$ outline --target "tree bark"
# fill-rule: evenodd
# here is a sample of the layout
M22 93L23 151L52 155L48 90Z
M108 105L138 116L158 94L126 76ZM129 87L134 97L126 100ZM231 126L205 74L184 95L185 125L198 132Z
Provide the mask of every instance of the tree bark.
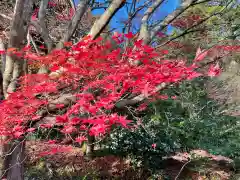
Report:
M186 0L184 1L180 4L179 8L178 8L173 12L170 14L160 23L151 31L151 41L157 34L157 33L162 31L163 30L178 17L194 4L197 0Z
M148 28L148 22L151 16L155 11L164 1L165 0L156 0L153 4L153 5L148 8L145 12L141 22L140 34L138 39L142 39L144 44L148 44L151 40L151 37L150 32Z
M25 159L25 140L21 139L16 142L11 144L12 145L8 144L4 149L5 156L4 163L4 168L2 172L2 178L6 178L9 180L24 180L24 168L23 164Z
M95 145L94 147L95 137L93 136L88 135L87 138L87 144L86 151L86 155L88 159L92 159L94 154L94 149Z
M109 7L108 8L94 24L90 31L89 35L91 35L92 39L94 39L98 37L107 25L117 11L125 4L126 0L113 0Z
M27 31L32 11L33 0L16 0L16 2L14 10L14 14L12 20L9 40L8 45L9 48L21 48L24 46L27 35ZM23 180L24 175L23 168L24 151L25 143L23 142L11 142L11 141L7 144L3 145L1 154L6 157L2 161L2 172L5 177L9 180ZM7 53L6 59L6 63L4 72L3 77L3 91L6 100L8 97L8 93L15 91L17 84L17 80L20 76L23 70L23 62L18 58L10 53ZM7 139L6 135L1 137L4 139Z
M90 0L81 0L77 7L76 11L73 17L72 18L72 19L68 25L68 29L63 39L63 42L68 42L74 33L80 21L84 14L87 10L88 5L90 2Z

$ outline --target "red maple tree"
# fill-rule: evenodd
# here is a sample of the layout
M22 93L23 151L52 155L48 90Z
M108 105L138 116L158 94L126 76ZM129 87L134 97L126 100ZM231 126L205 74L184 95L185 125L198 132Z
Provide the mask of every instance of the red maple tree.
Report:
M75 45L70 46L66 43L66 49L56 50L46 56L39 56L31 52L27 47L19 53L18 51L11 52L28 59L29 63L37 61L47 66L53 72L50 74L29 74L21 77L19 80L20 85L16 92L9 94L9 97L0 104L0 135L8 136L8 140L20 138L39 129L49 129L54 128L67 135L75 134L75 141L81 143L86 140L87 133L91 136L103 136L111 131L113 125L119 125L125 128L132 127L132 121L126 117L113 110L117 105L123 101L131 101L130 96L157 99L164 99L169 98L165 95L161 95L156 88L163 84L175 84L185 80L189 80L203 75L197 71L198 66L195 62L191 65L187 65L184 60L180 61L161 59L162 56L152 47L145 45L140 41L134 42L134 47L129 47L124 51L120 48L116 48L110 51L112 46L110 41L103 43L101 38L93 40L89 36ZM116 42L121 44L125 38L131 39L134 35L131 33L124 35L119 35L112 37ZM201 61L206 55L205 51L202 55L201 50L198 50L195 61ZM54 115L51 121L46 123L44 119L50 111L54 111ZM139 101L137 111L143 110L146 106L145 101ZM219 67L215 66L211 68L211 77L219 72ZM67 95L72 98L70 103L66 97L63 101L58 100ZM137 66L130 62L129 59L132 61L139 61L142 63ZM57 152L56 148L45 154ZM50 144L57 142L54 140L50 140Z

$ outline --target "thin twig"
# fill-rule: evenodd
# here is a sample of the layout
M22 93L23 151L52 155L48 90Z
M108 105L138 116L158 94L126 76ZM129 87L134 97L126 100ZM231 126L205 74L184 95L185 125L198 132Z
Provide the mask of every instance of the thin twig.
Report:
M186 162L181 168L179 172L175 178L175 180L177 180L186 166L188 164L192 161L190 160Z

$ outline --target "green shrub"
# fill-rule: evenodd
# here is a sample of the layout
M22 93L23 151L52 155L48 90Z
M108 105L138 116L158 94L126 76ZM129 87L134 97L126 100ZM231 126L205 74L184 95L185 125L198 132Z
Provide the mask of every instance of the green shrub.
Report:
M151 103L142 115L142 125L134 131L119 128L112 134L108 145L113 152L120 154L124 154L132 157L132 160L139 164L154 167L162 161L162 157L167 155L176 151L186 151L199 148L207 150L211 153L215 154L219 154L232 157L238 157L240 154L240 139L239 135L240 131L239 122L239 118L228 116L223 114L224 107L219 107L216 102L208 98L204 85L207 80L203 78L190 82L186 82L180 85L168 89L163 92L171 96L177 96L176 100L171 99L163 100ZM155 142L156 148L151 147Z

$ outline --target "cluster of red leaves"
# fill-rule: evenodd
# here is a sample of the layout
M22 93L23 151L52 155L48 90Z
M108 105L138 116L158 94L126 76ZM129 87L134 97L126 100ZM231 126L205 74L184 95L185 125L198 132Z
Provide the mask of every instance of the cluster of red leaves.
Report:
M69 50L55 50L50 54L46 56L40 56L29 52L27 47L23 53L16 53L16 54L32 61L39 61L49 67L52 72L60 73L57 77L53 77L46 74L32 74L24 76L20 78L21 87L15 92L10 94L8 99L3 101L0 105L0 133L14 139L35 131L35 128L58 128L63 133L69 135L76 132L79 136L74 140L80 143L86 140L86 134L88 133L93 136L99 136L110 132L112 125L120 125L125 128L130 127L131 121L124 116L112 112L113 107L120 101L129 94L133 94L137 95L142 94L147 97L153 97L156 99L166 99L167 97L155 92L156 86L163 83L178 83L184 80L189 80L203 75L196 71L197 66L195 62L200 61L207 55L200 50L198 50L195 61L192 65L187 65L185 61L167 60L161 59L161 54L156 53L153 47L142 45L142 40L134 43L135 47L129 47L124 51L120 48L113 48L111 41L103 43L101 37L93 41L89 36L76 45L72 45ZM55 109L66 109L65 113L61 115L57 115L55 110L56 118L55 123L47 124L41 124L36 127L36 121L41 121L42 116L40 112L46 110L51 104L54 97L64 96L64 93L70 93L76 97L76 100L72 106L63 102L59 104L55 104ZM124 36L117 33L113 38L116 42L122 43L124 38L132 38L133 34L131 33ZM133 61L142 61L141 65L136 66L129 62L129 58Z
M188 28L193 26L200 22L202 19L202 17L198 15L193 15L189 16L184 16L175 20L171 25L175 27L182 28Z

